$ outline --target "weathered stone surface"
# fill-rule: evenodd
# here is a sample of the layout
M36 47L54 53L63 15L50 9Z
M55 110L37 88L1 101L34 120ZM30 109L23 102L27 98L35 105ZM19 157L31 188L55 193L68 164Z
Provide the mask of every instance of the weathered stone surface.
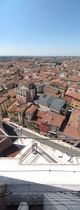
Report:
M6 210L5 196L6 186L6 184L4 183L0 183L0 210Z
M7 186L4 182L2 183L1 181L0 186L0 196L1 198L4 193L5 193Z

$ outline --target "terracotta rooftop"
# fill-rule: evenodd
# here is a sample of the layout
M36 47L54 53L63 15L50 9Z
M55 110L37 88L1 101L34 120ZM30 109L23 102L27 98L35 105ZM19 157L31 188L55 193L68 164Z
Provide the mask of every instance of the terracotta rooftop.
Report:
M18 110L18 106L17 103L15 103L7 109L9 110L7 111L12 112L18 112L19 108Z
M36 105L32 104L26 111L26 113L30 115L31 114L36 111L38 110L36 109L38 109Z
M8 99L6 98L1 96L0 99L0 104L4 102L4 101Z
M12 90L8 90L8 92L9 96L14 97L16 96L16 92L15 89L10 89Z
M71 98L67 96L64 97L64 98L67 103L68 101L69 105L72 101L72 98Z
M72 100L70 104L70 106L74 107L75 108L80 110L80 101L77 101L73 99Z
M65 118L64 116L56 113L53 113L49 111L43 112L45 111L40 112L42 111L38 111L37 114L37 123L41 124L42 123L50 125L53 125L57 127L60 127L62 123Z
M8 108L8 111L11 112L18 112L21 111L19 112L26 110L24 109L28 106L25 104L21 104L19 105L15 102L12 106Z
M70 88L66 91L65 95L76 99L79 100L80 100L80 93L76 91L74 90L76 89Z
M73 138L80 138L80 111L76 109L73 110L67 125L64 131L64 134Z
M75 82L80 82L80 76L77 74L73 75L72 75L67 78L67 80L69 80Z

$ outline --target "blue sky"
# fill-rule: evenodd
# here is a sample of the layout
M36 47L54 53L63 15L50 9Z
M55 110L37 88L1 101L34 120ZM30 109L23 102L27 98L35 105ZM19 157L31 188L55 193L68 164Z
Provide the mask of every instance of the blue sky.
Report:
M54 55L52 56L61 55L79 55L80 57L80 0L0 0L0 55Z

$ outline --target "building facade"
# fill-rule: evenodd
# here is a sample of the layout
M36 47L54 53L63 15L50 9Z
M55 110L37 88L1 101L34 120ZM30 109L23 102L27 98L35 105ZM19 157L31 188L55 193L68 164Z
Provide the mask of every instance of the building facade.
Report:
M18 86L16 89L16 96L18 101L23 101L25 103L33 101L35 94L36 90L35 92L35 88L30 89L24 86Z

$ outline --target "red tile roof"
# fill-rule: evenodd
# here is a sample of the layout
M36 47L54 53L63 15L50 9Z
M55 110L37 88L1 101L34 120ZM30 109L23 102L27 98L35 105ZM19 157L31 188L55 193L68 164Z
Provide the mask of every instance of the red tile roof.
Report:
M43 112L39 111L38 110L37 117L37 123L40 124L45 123L43 124L53 125L57 127L60 127L62 123L65 118L65 117L59 114L50 112L51 111L45 111L47 112L41 111Z
M32 104L26 111L26 113L30 115L36 111L38 110L36 109L38 109L36 105Z
M7 98L1 96L0 99L0 104L7 100Z
M70 88L66 91L65 95L71 97L72 98L76 98L74 99L80 100L80 93L76 91L72 88Z
M65 96L64 98L67 103L68 101L69 105L72 101L72 98L69 96Z
M77 74L73 75L72 75L67 78L67 80L69 80L75 82L80 82L80 76Z
M80 138L80 111L76 109L74 110L73 111L68 122L67 126L65 127L64 134L71 137L72 138Z

